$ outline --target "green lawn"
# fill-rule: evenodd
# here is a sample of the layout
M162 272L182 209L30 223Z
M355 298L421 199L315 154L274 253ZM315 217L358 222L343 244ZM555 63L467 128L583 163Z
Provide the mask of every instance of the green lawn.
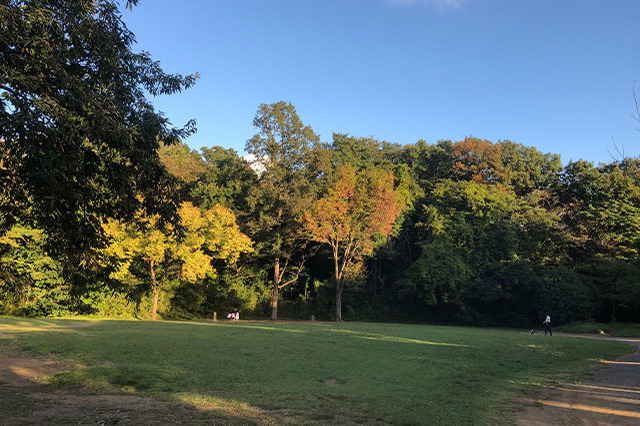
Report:
M240 411L258 407L275 416L293 415L306 422L364 424L389 422L395 424L485 424L500 420L509 409L507 402L529 385L567 375L574 377L587 371L600 359L613 359L630 350L628 346L614 342L573 338L533 336L524 331L438 326L359 323L241 323L41 320L0 318L0 333L12 337L0 339L0 345L18 347L35 356L75 361L88 367L52 376L54 383L112 387L159 398ZM65 327L80 324L88 327Z
M574 333L601 334L619 337L636 337L640 338L640 324L634 323L607 323L585 322L583 323L577 323L569 324L557 327L559 331Z

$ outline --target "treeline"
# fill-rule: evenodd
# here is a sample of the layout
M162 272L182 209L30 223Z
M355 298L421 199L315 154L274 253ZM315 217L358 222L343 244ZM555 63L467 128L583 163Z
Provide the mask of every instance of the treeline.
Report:
M301 121L292 105L282 102L261 106L253 122L258 132L246 143L247 158L220 146L194 151L182 143L160 147L160 158L174 179L163 184L167 203L177 206L178 219L172 222L140 209L131 221L103 220L105 242L97 251L95 273L78 288L62 278L63 265L47 253L46 232L18 222L0 238L0 305L4 314L35 315L86 314L147 317L200 318L239 309L244 317L301 318L394 321L424 321L516 326L536 325L542 315L549 312L557 323L584 320L640 320L640 262L640 160L625 158L597 166L581 160L563 166L558 156L508 141L491 142L470 137L462 141L402 145L335 133L327 144Z
M507 141L494 143L473 138L429 144L423 141L406 146L340 134L323 143L310 126L303 124L292 105L283 102L260 106L253 122L257 133L246 143L247 159L230 149L211 147L196 153L180 142L196 130L193 120L177 128L149 102L148 96L173 94L194 86L199 74L167 74L147 52L134 53L135 36L124 24L120 8L136 6L138 0L9 0L0 7L0 314L49 316L75 314L132 317L198 318L240 309L243 317L302 318L398 321L428 321L517 326L537 324L546 312L558 323L579 320L640 320L639 248L640 160L625 157L600 166L579 160L563 166L558 156Z

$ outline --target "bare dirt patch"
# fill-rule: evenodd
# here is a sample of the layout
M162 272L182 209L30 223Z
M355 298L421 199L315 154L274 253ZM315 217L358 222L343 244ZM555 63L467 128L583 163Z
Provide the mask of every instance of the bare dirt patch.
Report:
M0 425L83 424L111 425L116 424L147 424L152 425L198 420L198 412L184 407L168 406L152 399L123 393L97 394L79 387L57 387L46 384L46 376L78 367L54 361L46 361L34 358L24 357L6 350L0 350L0 381Z
M126 393L110 392L99 392L78 386L54 386L47 383L46 376L81 367L71 364L28 357L7 349L0 349L0 425L57 425L80 424L113 425L220 424L228 425L245 424L264 425L286 423L286 419L277 420L257 410L252 413L231 413L226 410L216 410L217 407L195 407Z
M519 412L516 423L522 426L557 425L640 425L640 340L611 338L636 346L635 354L627 355L615 361L604 362L602 367L590 379L577 383L563 383L553 386L546 386L535 399L526 399L519 402L525 407ZM604 338L600 336L587 336L591 338Z
M91 389L80 386L56 386L49 383L48 376L85 367L69 363L35 358L9 348L0 348L0 425L66 425L73 424L114 425L157 425L180 424L233 425L295 425L300 424L317 425L332 424L347 425L354 424L354 419L345 417L338 413L326 413L313 410L266 410L246 404L208 397L201 398L188 394L175 395L176 401L159 400L130 393ZM368 424L382 425L387 423L375 420Z

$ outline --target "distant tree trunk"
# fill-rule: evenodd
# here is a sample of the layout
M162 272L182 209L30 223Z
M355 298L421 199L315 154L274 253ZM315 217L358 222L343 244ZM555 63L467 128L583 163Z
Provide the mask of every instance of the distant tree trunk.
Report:
M154 261L150 259L149 263L151 278L153 297L153 303L152 307L151 320L154 321L156 320L156 316L158 301L159 291L156 280L154 265Z
M274 266L273 287L272 299L271 304L272 309L271 318L273 320L277 320L278 302L278 295L280 279L280 267L279 258L276 258Z
M336 284L336 321L338 322L342 322L342 317L341 312L342 300L341 301L343 286L342 280L338 280Z
M336 252L334 252L334 261L335 271L334 269L336 284L336 321L341 323L342 319L341 310L342 301L341 301L343 286L343 281L340 272L339 263L339 259Z
M611 316L611 320L614 324L616 321L616 304L615 300L613 301L612 302Z

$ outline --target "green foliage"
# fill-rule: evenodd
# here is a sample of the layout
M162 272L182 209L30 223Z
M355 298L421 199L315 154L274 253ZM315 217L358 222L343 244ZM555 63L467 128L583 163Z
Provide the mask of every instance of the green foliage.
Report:
M399 156L398 163L407 164L420 188L428 193L433 186L440 180L449 177L450 170L452 166L451 145L451 141L440 141L434 145L427 144L425 140L420 140L414 144L410 144L405 146Z
M518 258L543 266L547 265L572 264L565 249L568 238L565 222L563 224L564 209L553 196L551 192L546 190L535 190L523 197L519 197L517 210L512 218L518 233L519 245Z
M201 177L207 169L202 157L195 150L191 150L186 144L179 142L173 145L162 146L158 152L160 159L168 172L185 182L191 182Z
M593 318L595 293L595 288L588 278L582 277L569 268L559 267L545 272L542 276L542 281L536 289L532 303L540 317L554 311L554 322L558 324Z
M637 162L624 160L595 168L591 163L580 161L568 164L563 174L560 198L566 205L565 221L569 229L569 239L571 254L579 271L592 277L598 287L601 301L601 309L607 319L637 319L636 310L632 308L638 305L637 279L629 278L638 261L638 252L640 241L640 187L638 183L638 169Z
M515 197L510 193L503 190L485 186L474 182L462 182L444 181L435 187L431 195L424 200L423 213L416 225L423 233L423 244L434 244L443 247L448 246L454 251L461 249L473 269L478 273L488 261L508 261L516 259L517 245L517 230L511 221L517 207ZM423 252L428 251L426 246Z
M131 50L136 38L123 24L116 0L93 0L65 1L7 0L0 8L0 198L0 231L6 231L13 222L34 223L48 233L49 247L77 261L68 263L82 266L89 262L90 249L100 246L102 239L101 222L111 217L130 220L141 206L150 214L161 213L166 220L175 216L175 204L170 195L171 181L158 157L159 139L169 145L195 131L193 121L182 128L172 128L167 118L155 110L144 94L159 95L176 93L193 85L198 76L167 75L147 53L135 53ZM127 1L131 6L138 1Z
M139 312L139 306L124 293L120 292L110 291L104 288L99 288L85 293L81 296L82 307L82 311L85 315L94 316L100 318L117 318L130 319L143 317L147 312Z
M206 166L206 170L191 190L191 196L200 208L209 209L218 203L233 209L238 218L245 218L249 213L248 198L251 188L257 184L258 177L247 161L238 155L235 150L217 146L212 148L203 148L202 153Z
M480 324L504 324L522 326L536 325L541 315L553 312L554 321L561 323L574 320L591 318L595 312L595 290L590 279L569 268L556 265L563 258L556 252L563 236L559 215L543 207L548 194L536 191L520 199L512 192L498 185L490 186L472 181L457 182L446 180L436 185L424 202L421 215L415 216L416 241L421 254L406 268L406 275L398 280L405 298L413 301L422 318L441 318ZM426 316L421 305L427 307L431 314Z
M44 251L45 237L42 230L34 229L20 225L15 225L0 237L0 312L7 314L34 316L58 316L68 314L72 308L69 285L65 285L60 272L60 265Z
M210 277L203 280L196 286L186 282L180 282L170 289L170 305L165 313L166 317L183 318L211 318L215 311L221 320L230 311L241 311L243 319L249 316L263 317L266 313L265 309L271 295L271 283L267 276L266 271L259 269L258 265L243 265L239 266L229 265L220 265L219 272L215 277Z
M385 154L383 150L384 144L372 138L353 137L345 134L340 134L334 133L331 147L332 163L337 164L350 165L358 169L363 169L380 165L386 161Z
M246 151L253 156L252 165L259 175L257 184L252 187L248 196L249 206L252 212L250 223L251 235L255 237L257 251L273 258L290 257L295 250L296 243L300 238L298 219L310 202L314 184L313 179L317 173L313 163L313 149L319 138L310 127L303 124L292 105L281 101L270 105L261 105L252 123L259 132L246 142Z
M544 154L533 147L528 147L509 141L503 141L498 144L500 152L501 162L508 171L508 181L509 185L517 195L524 195L536 190L541 190L553 187L558 181L562 167L560 156L556 154Z
M464 311L465 303L464 297L474 281L485 275L486 271L498 264L515 261L517 257L517 231L511 220L515 210L515 198L510 193L473 182L462 182L444 181L435 187L431 195L425 199L422 216L418 218L416 226L420 231L418 244L421 253L416 260L407 270L407 276L403 283L404 291L431 306L441 305L446 309L453 309L460 314Z

